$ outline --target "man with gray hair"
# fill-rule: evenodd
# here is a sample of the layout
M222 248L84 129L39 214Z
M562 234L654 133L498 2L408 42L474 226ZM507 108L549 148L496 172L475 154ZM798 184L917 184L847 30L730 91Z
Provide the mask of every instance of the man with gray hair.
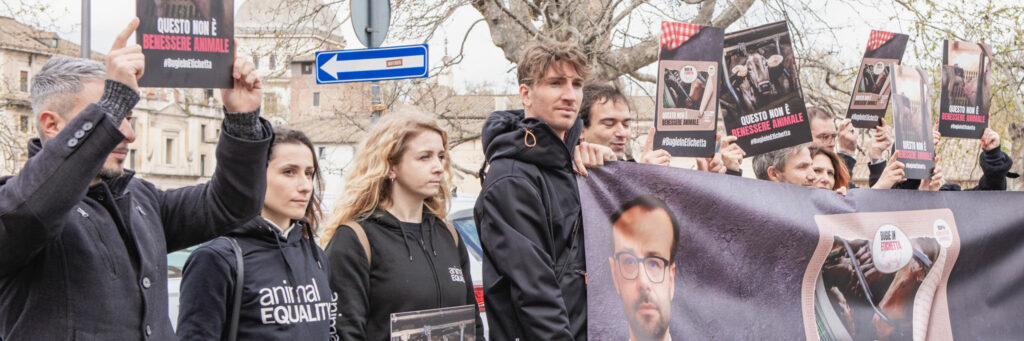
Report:
M812 160L809 149L810 143L806 143L773 151L755 156L753 160L753 169L757 178L759 179L796 185L807 187L813 187L816 179L816 175L812 169Z
M223 132L217 147L218 167L209 183L166 192L122 169L128 144L136 139L130 123L132 110L139 99L137 82L144 72L144 57L138 45L126 46L127 39L138 26L137 18L117 37L104 65L84 59L57 57L51 59L33 79L31 97L40 137L29 142L29 159L17 176L0 178L0 340L176 340L168 316L166 254L213 238L260 214L264 194L267 157L273 133L268 123L260 119L261 85L251 62L236 57L233 67L234 88L222 90L225 113Z

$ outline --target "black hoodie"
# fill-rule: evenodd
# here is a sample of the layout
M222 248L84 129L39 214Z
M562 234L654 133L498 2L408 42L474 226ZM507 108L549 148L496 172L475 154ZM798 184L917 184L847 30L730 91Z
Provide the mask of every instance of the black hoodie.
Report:
M474 212L483 248L484 293L491 340L586 340L586 274L580 201L575 177L572 169L573 151L582 130L582 121L578 120L562 139L544 122L536 118L525 118L522 110L493 112L484 124L482 141L489 166Z
M333 311L326 256L307 235L313 233L306 222L295 223L285 238L276 227L262 217L258 217L226 236L235 238L243 251L244 271L244 284L237 340L328 340ZM184 266L180 292L180 305L176 335L182 340L227 340L231 310L234 303L236 259L230 243L221 237L204 244L192 252Z
M368 264L364 248L351 228L343 225L338 228L325 250L332 267L330 282L331 287L338 295L337 333L341 340L390 340L390 314L395 313L477 304L473 287L467 250L464 243L460 242L457 247L450 231L443 222L424 207L421 223L423 239L419 239L410 231L406 231L395 217L385 210L375 210L368 218L358 222L364 231L370 248L372 264ZM483 328L478 313L476 319L476 340L483 340Z

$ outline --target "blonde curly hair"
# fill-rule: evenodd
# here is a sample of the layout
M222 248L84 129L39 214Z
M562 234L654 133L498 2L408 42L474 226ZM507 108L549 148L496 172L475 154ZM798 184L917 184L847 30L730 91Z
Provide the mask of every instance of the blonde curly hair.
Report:
M434 119L420 115L398 114L385 115L377 121L366 137L359 145L354 156L352 165L345 174L345 187L342 196L336 201L332 214L323 225L320 242L324 248L333 236L339 226L347 222L366 219L376 208L391 201L391 184L388 178L393 166L398 164L408 147L406 142L422 133L430 131L440 134L445 151L448 155L448 134ZM444 175L439 192L432 197L425 199L424 203L432 214L443 220L446 219L447 207L451 194L450 158L446 157L443 161Z

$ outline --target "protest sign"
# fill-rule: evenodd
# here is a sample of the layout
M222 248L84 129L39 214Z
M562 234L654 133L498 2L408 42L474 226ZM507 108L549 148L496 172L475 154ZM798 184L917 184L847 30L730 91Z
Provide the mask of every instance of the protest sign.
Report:
M472 341L476 339L476 327L477 305L465 305L452 307L405 312L391 314L390 325L391 330L390 339L394 341L419 340L434 341L459 340Z
M930 97L927 90L928 82L927 74L922 70L914 67L893 65L893 96L895 136L895 151L897 155L897 160L904 163L906 178L911 179L929 179L934 167L934 144L932 130L932 120L930 106Z
M853 189L844 197L832 191L690 170L614 161L591 171L588 177L578 177L585 238L588 284L588 339L593 340L662 340L666 334L673 339L776 340L890 340L1007 339L1024 333L1019 317L1024 311L1024 286L1019 275L1024 265L1024 229L1024 212L1017 207L1024 197L1020 192L927 192L900 190Z
M806 108L802 97L796 63L787 22L783 21L727 34L724 41L723 76L719 91L720 100L725 113L723 117L727 134L738 137L736 142L745 152L748 157L811 141L810 127L806 114Z
M684 23L662 22L658 69L658 82L656 98L654 149L664 149L674 156L711 157L715 152L715 133L717 126L718 100L717 96L720 64L722 56L724 29Z
M215 88L229 88L233 87L232 74L233 60L235 56L233 15L234 11L233 0L201 0L179 1L137 0L137 15L141 21L136 34L136 41L141 46L146 57L145 72L139 82L139 86L150 87Z
M939 130L942 136L964 138L980 139L988 125L990 100L989 79L991 48L987 45L968 42L945 40L943 44L943 64L941 68L942 81L941 85Z
M879 125L882 118L886 115L891 93L891 76L890 63L899 65L910 37L904 34L873 30L870 34L866 50L862 61L859 67L857 76L846 117L850 119L855 128L873 128Z

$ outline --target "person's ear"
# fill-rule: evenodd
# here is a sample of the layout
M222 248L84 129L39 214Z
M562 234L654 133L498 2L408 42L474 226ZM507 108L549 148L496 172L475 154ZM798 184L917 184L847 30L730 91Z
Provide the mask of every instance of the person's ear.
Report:
M532 101L530 97L530 93L532 89L528 85L524 84L520 84L519 88L519 92L524 108L531 107Z
M782 182L781 179L781 172L774 168L774 166L770 166L767 170L767 174L770 180L776 182Z
M610 273L613 280L613 283L617 293L621 296L621 292L619 288L619 276L620 276L617 272L617 270L615 264L615 260L613 257L609 257Z
M674 262L672 265L667 268L668 274L668 284L670 292L669 293L669 298L670 302L674 297L674 293L676 287L674 279L675 279L675 272L676 266Z
M49 139L56 136L66 124L64 118L59 114L49 111L45 111L40 114L38 125L40 131L45 139Z

